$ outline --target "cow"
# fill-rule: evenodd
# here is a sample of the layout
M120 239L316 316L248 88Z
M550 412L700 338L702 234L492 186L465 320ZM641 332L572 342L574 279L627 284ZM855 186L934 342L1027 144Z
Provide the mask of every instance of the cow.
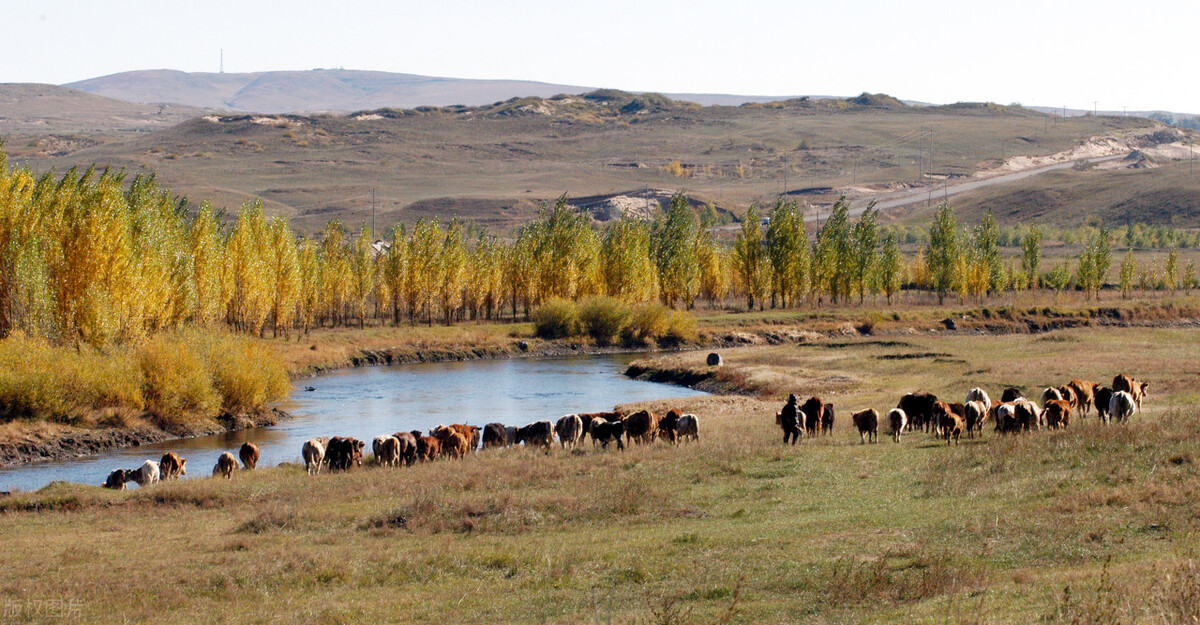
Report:
M1074 379L1067 384L1075 392L1077 399L1081 417L1086 417L1093 404L1095 392L1099 385L1096 383L1084 380Z
M1109 410L1110 418L1115 418L1118 423L1122 423L1133 414L1136 406L1136 401L1131 393L1122 390L1114 392L1110 400Z
M864 444L869 440L873 443L877 442L879 415L873 407L857 412L851 414L852 420L860 435L860 444Z
M582 436L583 430L582 419L576 414L570 414L562 417L557 421L554 428L560 442L561 447L565 449L569 445L573 448L577 446Z
M1065 428L1069 425L1072 409L1071 404L1065 400L1055 400L1051 399L1043 404L1043 409L1047 426L1051 429Z
M554 434L553 424L549 421L539 421L517 429L515 442L519 444L523 442L528 446L538 445L543 447L548 451L552 446Z
M254 470L260 457L260 450L258 446L251 442L244 442L239 450L239 455L244 470Z
M306 441L302 447L302 457L305 463L308 475L319 474L325 458L326 445L328 441L320 438L314 438Z
M516 435L518 428L515 426L505 426L505 438L507 446L512 446L516 444Z
M1056 388L1062 396L1062 400L1068 402L1071 406L1073 410L1078 408L1080 405L1080 401L1074 389L1067 385L1063 385Z
M910 393L903 396L896 407L904 411L908 420L908 428L913 429L929 429L932 424L933 416L933 405L938 401L936 395L925 393Z
M1043 405L1047 404L1050 401L1059 401L1064 399L1062 394L1056 387L1048 387L1042 392L1041 399Z
M820 425L824 403L820 397L814 396L808 399L801 407L801 411L804 419L803 425L806 436L811 437L816 435Z
M975 401L981 402L984 406L984 412L989 412L992 405L992 401L987 393L982 388L976 387L969 390L964 399L964 405L970 402Z
M146 460L138 469L126 471L127 481L133 481L142 487L159 482L161 474L159 462L150 460Z
M213 476L214 478L219 476L231 480L234 472L237 468L238 462L232 453L227 451L222 453L219 457L213 470Z
M626 437L629 441L643 443L647 443L652 442L657 434L658 424L660 417L654 413L646 410L642 410L631 414L625 418Z
M1129 396L1133 398L1133 402L1139 413L1142 409L1142 398L1146 396L1146 389L1150 387L1150 382L1139 382L1131 377L1122 373L1118 373L1113 379L1112 389L1114 394L1119 391L1125 391Z
M508 447L508 442L504 425L500 423L489 423L484 426L482 437L482 445L484 449L496 447Z
M822 406L821 421L821 429L823 435L832 435L835 419L834 405L831 403L826 403Z
M1013 387L1008 387L1002 392L1001 403L1007 403L1015 401L1015 400L1023 397L1023 393L1019 388Z
M963 419L957 415L947 410L943 411L939 410L939 428L949 447L953 439L953 444L958 445L960 436L965 425Z
M781 427L783 431L783 442L788 445L790 437L791 444L795 444L800 440L802 429L802 413L797 405L798 399L795 394L790 394L787 402L777 417L777 422Z
M967 436L972 439L977 432L982 437L982 429L989 413L989 409L983 401L977 400L973 400L966 403L964 409L964 418Z
M365 445L363 441L349 437L332 437L326 448L326 458L331 471L344 471L349 470L356 465L361 465L362 453Z
M1094 403L1100 420L1104 423L1108 423L1110 416L1109 410L1111 399L1113 392L1111 388L1099 386L1096 390L1094 396Z
M606 449L609 443L615 441L619 450L624 450L624 443L621 441L625 434L625 424L620 421L609 421L601 419L595 419L592 423L591 434L594 442L599 442L602 448Z
M462 434L467 439L469 448L472 452L479 447L481 435L480 427L463 424L451 424L449 427Z
M901 408L893 408L888 412L887 417L892 438L897 443L901 442L901 435L907 425L907 415Z
M168 451L161 457L160 464L161 477L163 480L172 479L177 479L182 476L186 475L186 459L182 458L176 453L172 451Z
M698 418L693 414L684 414L679 419L676 430L677 435L679 439L698 441L699 436L698 429Z
M399 467L401 458L399 439L393 436L377 436L373 441L372 451L377 464L390 467Z
M410 432L395 432L392 436L397 439L399 446L399 450L400 462L402 462L407 466L411 466L417 459L418 454L417 449L417 438Z
M441 454L441 443L438 438L430 436L424 436L418 431L410 432L416 440L417 458L422 461L435 461Z
M995 422L995 428L998 433L1016 433L1019 429L1017 424L1016 409L1015 402L1003 402L992 407L992 415Z
M1041 424L1041 412L1037 405L1027 399L1022 398L1013 402L1017 427L1020 431L1040 430Z
M124 469L116 469L109 474L103 486L105 488L117 490L125 490L125 485L128 480L128 472Z
M670 409L659 421L657 431L657 436L672 443L676 443L678 422L683 413L677 409Z
M440 438L442 454L451 458L460 459L464 458L471 451L471 443L469 438L461 432L452 430L444 438Z

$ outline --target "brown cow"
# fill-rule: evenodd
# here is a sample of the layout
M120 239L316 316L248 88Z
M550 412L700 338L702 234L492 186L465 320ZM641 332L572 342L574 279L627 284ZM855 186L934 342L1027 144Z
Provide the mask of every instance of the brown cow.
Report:
M457 459L461 459L469 453L470 447L470 440L460 432L451 430L444 438L440 438L442 454L449 457Z
M1123 374L1119 374L1113 378L1112 393L1123 391L1128 392L1132 397L1135 403L1136 408L1140 413L1142 400L1145 395L1148 388L1148 383L1144 382L1139 382L1130 376Z
M481 436L481 431L479 427L465 424L451 424L449 427L462 434L467 438L470 450L478 449Z
M1051 429L1057 429L1061 427L1067 427L1069 424L1072 408L1069 402L1065 400L1048 400L1043 406L1043 411L1047 425Z
M410 432L398 432L392 435L399 442L399 448L400 460L407 466L411 466L417 459L417 437Z
M349 470L356 465L361 465L362 453L365 445L363 441L350 437L332 437L328 443L325 455L330 471L344 471Z
M983 401L976 400L965 403L965 419L966 431L969 438L973 438L977 432L982 437L982 428L988 416L989 410Z
M376 464L391 467L397 467L400 463L400 444L398 439L393 436L378 436L373 441L373 447L372 449Z
M873 443L877 443L879 415L875 409L870 408L858 412L852 413L852 421L860 434L860 444L864 444L869 440Z
M218 459L213 471L213 477L220 476L231 480L234 472L237 468L237 459L229 452L223 452Z
M959 445L959 439L965 424L962 418L957 415L947 411L941 414L939 420L939 426L943 436L949 446L952 440L955 445Z
M181 476L186 475L186 459L181 458L179 455L172 451L167 451L160 460L161 476L162 480L173 479L177 479Z
M562 417L555 423L555 433L559 436L560 445L565 449L568 445L575 448L581 440L583 435L583 426L582 419L576 414L570 414Z
M671 409L659 420L657 436L674 444L676 444L678 424L683 412L677 409Z
M816 435L820 426L824 403L820 397L814 396L808 399L800 408L804 418L804 428L806 436L811 437Z
M654 413L646 410L642 410L629 415L624 419L626 438L631 441L642 443L648 443L652 442L657 434L660 417Z
M431 436L422 436L419 431L412 432L417 441L417 457L422 461L435 461L441 454L441 444L439 439Z
M1063 385L1056 388L1062 396L1062 401L1066 401L1071 405L1072 409L1077 409L1080 405L1080 400L1074 389L1068 385Z
M1068 385L1075 392L1080 410L1080 417L1086 417L1092 406L1096 390L1100 384L1088 381L1075 379L1070 381Z
M827 435L832 435L835 419L834 405L831 403L826 403L822 405L821 422L821 426L822 434Z
M244 470L254 470L260 457L260 450L258 446L251 442L244 442L239 451L239 455Z
M127 471L124 469L116 469L108 475L103 487L116 490L125 490L125 485L128 480L127 477Z
M965 420L957 415L949 402L941 401L936 401L933 406L933 426L935 435L944 435L943 425L948 422L946 420L947 415L955 417L963 421L965 428Z

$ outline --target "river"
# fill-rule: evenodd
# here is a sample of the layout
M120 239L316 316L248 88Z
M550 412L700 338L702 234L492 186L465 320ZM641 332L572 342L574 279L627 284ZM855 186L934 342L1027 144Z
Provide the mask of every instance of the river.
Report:
M252 441L262 449L259 467L299 461L303 441L316 436L350 436L367 441L367 453L374 436L418 429L425 431L439 424L466 423L481 426L492 421L518 426L540 420L552 420L569 413L607 411L617 404L664 398L704 395L700 390L630 379L623 375L626 365L638 355L611 355L448 362L344 369L297 382L291 398L278 406L293 417L273 426L112 450L74 459L0 468L0 490L31 491L58 480L100 485L112 469L138 467L145 459L159 460L165 451L174 451L187 460L188 478L210 476L217 457L224 451L236 452L243 441Z

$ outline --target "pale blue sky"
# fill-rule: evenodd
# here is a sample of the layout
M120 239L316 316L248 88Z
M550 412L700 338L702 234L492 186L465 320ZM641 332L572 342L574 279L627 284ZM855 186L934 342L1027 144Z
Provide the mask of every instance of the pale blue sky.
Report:
M1085 1L1068 0L798 1L529 1L315 2L71 0L1 1L0 81L61 83L128 70L165 68L216 72L222 47L226 72L340 67L471 78L507 78L633 90L771 95L804 94L853 95L867 90L928 102L980 101L1088 108L1097 100L1101 109L1162 109L1200 113L1195 29L1200 23L1199 0Z

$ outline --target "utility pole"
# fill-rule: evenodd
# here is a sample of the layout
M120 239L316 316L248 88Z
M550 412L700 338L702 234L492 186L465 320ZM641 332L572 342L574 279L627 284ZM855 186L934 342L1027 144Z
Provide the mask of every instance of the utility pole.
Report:
M1093 112L1094 116L1098 116L1098 101L1094 101L1094 110Z
M219 73L223 73L223 49L224 48L220 49L220 54Z

